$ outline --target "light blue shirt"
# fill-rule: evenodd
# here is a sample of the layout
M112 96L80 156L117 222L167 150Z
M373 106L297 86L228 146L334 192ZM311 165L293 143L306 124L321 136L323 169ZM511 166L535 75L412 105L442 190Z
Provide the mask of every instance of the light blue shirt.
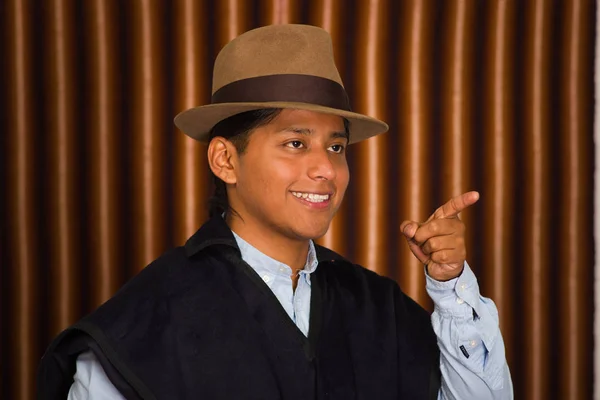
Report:
M506 362L504 344L499 327L498 311L493 301L480 295L477 279L466 261L462 274L457 278L444 282L437 281L426 274L426 289L434 304L434 311L431 318L434 331L437 337L441 355L440 366L442 380L438 400L479 399L513 399L513 388L509 369Z
M294 292L292 285L291 276L293 272L289 266L274 259L262 253L233 232L235 238L242 255L243 260L250 265L273 292L287 313L299 329L308 337L311 296L311 287L310 276L317 268L318 262L314 245L312 241L310 241L308 254L304 269L299 272L297 286Z
M442 383L438 396L438 400L479 399L514 399L510 374L505 358L503 341L498 324L498 313L493 301L480 295L476 278L466 262L461 276L446 282L439 282L426 275L426 290L436 306L432 315L432 323L441 353L440 364ZM262 253L234 233L243 258L256 272L273 292L289 316L304 334L308 336L309 324L311 289L310 277L318 265L314 244L310 242L308 255L304 270L300 271L296 291L293 290L291 276L293 271L290 267ZM76 372L67 400L119 400L124 399L107 377L99 362L90 351L79 355L76 364Z

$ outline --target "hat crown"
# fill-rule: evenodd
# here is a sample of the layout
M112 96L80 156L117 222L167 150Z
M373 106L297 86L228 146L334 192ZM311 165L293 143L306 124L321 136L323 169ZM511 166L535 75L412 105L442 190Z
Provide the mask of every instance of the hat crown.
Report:
M189 136L203 142L208 142L211 129L225 119L241 113L265 108L294 109L337 115L350 121L350 144L386 131L389 127L384 122L352 111L350 103L334 61L332 41L327 31L317 27L306 25L287 24L265 26L244 33L230 42L219 52L214 65L212 94L210 104L185 110L176 116L175 124Z
M219 53L214 63L212 94L230 83L245 79L273 75L295 74L316 76L334 81L343 86L339 73L335 65L331 39L327 31L315 26L289 24L287 25L272 25L259 28L249 31L239 36L226 45Z

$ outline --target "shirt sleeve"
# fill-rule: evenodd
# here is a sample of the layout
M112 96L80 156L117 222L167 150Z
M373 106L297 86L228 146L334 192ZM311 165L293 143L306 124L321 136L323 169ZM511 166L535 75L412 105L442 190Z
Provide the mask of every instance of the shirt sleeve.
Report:
M431 318L434 331L437 337L440 350L440 368L442 376L441 387L438 396L438 400L471 399L513 399L513 389L509 369L506 362L504 344L499 327L498 311L493 301L480 295L477 279L466 261L461 276L446 282L437 281L426 274L426 289L434 304L434 311Z
M79 355L76 362L76 372L74 376L74 383L72 384L68 394L67 400L126 400L110 381L100 363L91 351L85 352Z

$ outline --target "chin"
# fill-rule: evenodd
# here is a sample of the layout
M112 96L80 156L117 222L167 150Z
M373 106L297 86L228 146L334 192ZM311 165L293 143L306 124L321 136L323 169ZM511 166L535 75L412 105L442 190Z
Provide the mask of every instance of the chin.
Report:
M313 223L307 224L303 227L298 227L295 231L296 235L303 239L315 240L320 238L326 234L329 228L331 220L325 223L317 224Z

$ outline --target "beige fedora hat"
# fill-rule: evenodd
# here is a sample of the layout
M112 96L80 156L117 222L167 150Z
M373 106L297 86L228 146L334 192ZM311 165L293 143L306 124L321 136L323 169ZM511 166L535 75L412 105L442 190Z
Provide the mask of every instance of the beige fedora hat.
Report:
M244 33L227 44L217 56L214 66L211 104L188 109L176 116L174 122L185 134L202 142L207 142L210 130L219 122L233 115L247 111L265 108L285 108L306 110L338 115L350 120L350 143L358 142L388 130L388 125L382 121L351 111L348 97L334 62L332 43L329 34L324 30L315 26L288 24L261 27Z

